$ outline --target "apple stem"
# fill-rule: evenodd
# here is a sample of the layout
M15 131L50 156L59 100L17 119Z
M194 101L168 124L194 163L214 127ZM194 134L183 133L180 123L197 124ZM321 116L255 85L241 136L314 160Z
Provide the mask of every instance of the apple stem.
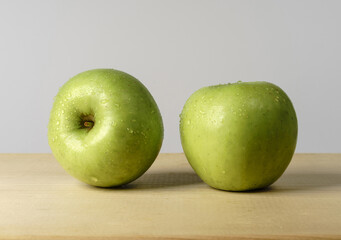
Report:
M84 125L86 128L90 128L91 130L92 126L93 128L94 122L90 121L86 121L85 120Z

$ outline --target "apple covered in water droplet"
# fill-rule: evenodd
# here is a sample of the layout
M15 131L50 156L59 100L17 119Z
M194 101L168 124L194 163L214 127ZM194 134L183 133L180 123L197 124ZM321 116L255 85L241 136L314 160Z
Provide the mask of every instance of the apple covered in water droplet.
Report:
M63 85L55 98L48 126L48 141L54 156L65 170L71 175L88 184L103 187L117 186L128 183L138 178L152 165L160 150L163 139L163 125L161 115L157 105L152 96L144 85L135 78L128 74L117 70L109 69L95 69L78 74Z
M184 152L191 166L204 182L214 188L231 191L244 191L264 188L275 182L284 172L291 160L295 150L298 130L297 119L293 105L289 98L283 90L274 84L266 82L239 82L238 83L205 87L195 92L187 101L180 116L180 129L181 141Z

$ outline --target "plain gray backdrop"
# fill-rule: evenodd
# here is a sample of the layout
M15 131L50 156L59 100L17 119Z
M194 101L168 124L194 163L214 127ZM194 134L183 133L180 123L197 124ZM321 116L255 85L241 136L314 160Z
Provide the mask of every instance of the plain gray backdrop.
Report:
M269 81L281 87L290 97L298 114L299 132L296 152L340 152L341 120L341 103L340 99L341 79L341 1L299 1L192 1L186 0L178 1L144 0L104 1L68 0L0 1L0 85L1 128L0 153L17 153L50 152L47 140L47 126L53 99L59 88L71 77L83 71L96 68L115 68L126 72L136 77L149 89L159 106L164 120L165 136L161 152L182 152L178 129L179 115L186 100L194 91L205 86L238 81Z

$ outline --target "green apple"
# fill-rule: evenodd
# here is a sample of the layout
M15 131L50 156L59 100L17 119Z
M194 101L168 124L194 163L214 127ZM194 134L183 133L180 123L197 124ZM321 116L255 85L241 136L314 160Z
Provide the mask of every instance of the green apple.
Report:
M187 101L180 116L180 127L181 141L184 152L191 166L204 182L214 188L231 191L245 191L263 188L272 184L282 175L290 162L295 150L298 130L296 113L290 100L283 90L273 84L266 82L239 82L233 84L219 85L202 88L195 92Z
M55 98L48 126L48 141L54 156L61 165L69 174L86 183L94 186L107 187L117 186L128 183L138 178L152 165L160 150L163 139L163 124L159 109L152 96L144 85L136 79L126 73L111 69L95 69L78 74L63 85Z

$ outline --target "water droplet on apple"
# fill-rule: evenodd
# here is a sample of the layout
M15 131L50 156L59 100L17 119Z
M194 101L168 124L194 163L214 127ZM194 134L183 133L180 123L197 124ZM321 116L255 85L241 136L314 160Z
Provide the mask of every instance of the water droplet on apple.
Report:
M58 121L55 123L58 125L61 123Z
M94 183L98 182L98 179L96 177L91 177L91 181L96 182Z
M188 119L186 123L188 124L186 125L188 125L192 124L191 123L190 119L189 121Z
M224 170L221 172L224 174L226 174L226 171Z
M64 112L66 111L62 110L62 114L64 114Z

